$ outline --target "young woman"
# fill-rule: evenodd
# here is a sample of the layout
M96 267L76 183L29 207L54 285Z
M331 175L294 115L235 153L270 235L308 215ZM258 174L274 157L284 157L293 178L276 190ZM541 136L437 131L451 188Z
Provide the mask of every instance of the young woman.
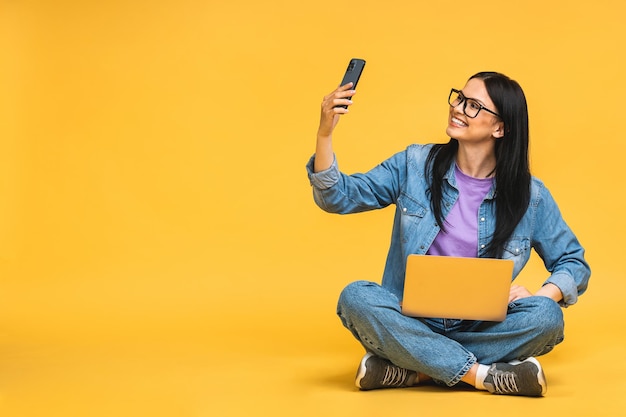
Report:
M324 210L334 213L353 213L396 205L391 242L381 284L360 281L349 284L340 295L337 315L367 351L357 371L356 384L362 390L413 386L430 379L451 387L461 382L498 394L543 396L547 387L543 370L535 357L546 353L563 340L564 323L561 308L574 304L587 287L590 271L580 244L563 219L555 202L543 183L530 175L528 152L528 114L525 96L518 83L499 72L481 72L471 77L462 90L451 89L446 134L452 139L446 144L412 145L363 174L347 175L339 171L332 145L332 134L341 115L348 113L354 91L351 84L339 87L323 99L315 154L307 165L315 201ZM501 322L471 321L448 318L414 318L403 315L400 309L407 255L412 254L502 258L514 260L514 279L529 259L532 247L542 259L551 276L534 292L521 286L511 285L507 318Z

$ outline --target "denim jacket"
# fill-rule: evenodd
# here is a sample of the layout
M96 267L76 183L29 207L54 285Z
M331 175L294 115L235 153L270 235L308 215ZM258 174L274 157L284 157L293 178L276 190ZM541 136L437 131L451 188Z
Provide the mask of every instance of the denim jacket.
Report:
M347 175L340 172L336 160L329 169L317 173L313 172L314 155L307 165L308 178L313 188L314 199L318 206L327 212L343 214L360 212L382 208L392 204L396 206L390 247L381 284L402 300L406 260L409 254L425 254L440 231L432 211L427 191L428 185L424 173L425 162L432 145L411 145L405 150L396 154L364 174ZM504 258L514 260L513 281L528 261L533 247L542 259L550 275L544 284L551 283L557 286L563 294L561 305L566 307L575 303L580 295L586 291L591 270L584 258L584 250L562 217L558 207L550 193L541 181L533 177L531 184L531 197L529 207L505 246ZM478 257L486 256L485 249L495 228L495 209L494 188L492 188L480 206L478 216ZM442 208L444 219L458 198L453 163L445 176Z

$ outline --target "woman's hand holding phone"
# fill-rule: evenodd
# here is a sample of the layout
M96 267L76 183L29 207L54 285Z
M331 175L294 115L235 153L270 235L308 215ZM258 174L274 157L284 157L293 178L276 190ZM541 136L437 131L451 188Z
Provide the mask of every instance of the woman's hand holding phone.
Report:
M331 166L334 159L334 154L332 144L332 135L341 115L345 114L349 112L348 107L352 105L352 98L356 92L355 89L363 70L365 64L365 60L353 58L349 63L341 83L339 87L329 94L324 97L321 106L321 111L320 122L317 134L316 157L315 156L314 170L317 172L327 169Z
M352 105L351 97L357 92L352 87L354 83L350 82L347 84L339 87L329 94L325 96L322 102L321 109L320 125L318 131L318 136L331 136L334 129L339 119L340 115L345 114L349 112L348 107Z

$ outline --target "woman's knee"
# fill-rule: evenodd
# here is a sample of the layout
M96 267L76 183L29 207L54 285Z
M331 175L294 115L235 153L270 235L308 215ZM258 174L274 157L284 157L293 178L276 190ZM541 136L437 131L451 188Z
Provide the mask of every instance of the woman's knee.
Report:
M527 309L530 314L531 323L538 333L549 335L562 335L564 328L563 312L559 304L550 298L541 296L534 296L522 300L525 305L526 303L525 309Z
M370 292L373 287L378 287L378 284L372 282L366 281L356 281L347 285L342 291L340 295L340 300L344 300L348 301L352 300L356 298L361 299L365 293Z
M373 287L377 286L377 284L366 281L357 281L349 284L344 288L340 294L338 302L338 313L342 311L350 311L358 308L363 305L366 299L368 298L367 293L371 292Z
M383 307L389 305L395 305L399 304L398 298L380 285L376 283L368 281L357 281L349 284L343 289L339 297L338 305L337 309L339 314L347 314L356 313L360 315L367 314L368 311L372 311L377 307Z

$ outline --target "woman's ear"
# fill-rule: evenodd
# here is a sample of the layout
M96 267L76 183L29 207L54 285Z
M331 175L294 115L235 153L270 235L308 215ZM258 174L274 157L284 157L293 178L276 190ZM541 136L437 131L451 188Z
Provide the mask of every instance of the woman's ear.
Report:
M492 136L497 139L499 139L503 137L505 133L505 129L504 124L503 122L497 122L494 127L494 132L493 130Z

